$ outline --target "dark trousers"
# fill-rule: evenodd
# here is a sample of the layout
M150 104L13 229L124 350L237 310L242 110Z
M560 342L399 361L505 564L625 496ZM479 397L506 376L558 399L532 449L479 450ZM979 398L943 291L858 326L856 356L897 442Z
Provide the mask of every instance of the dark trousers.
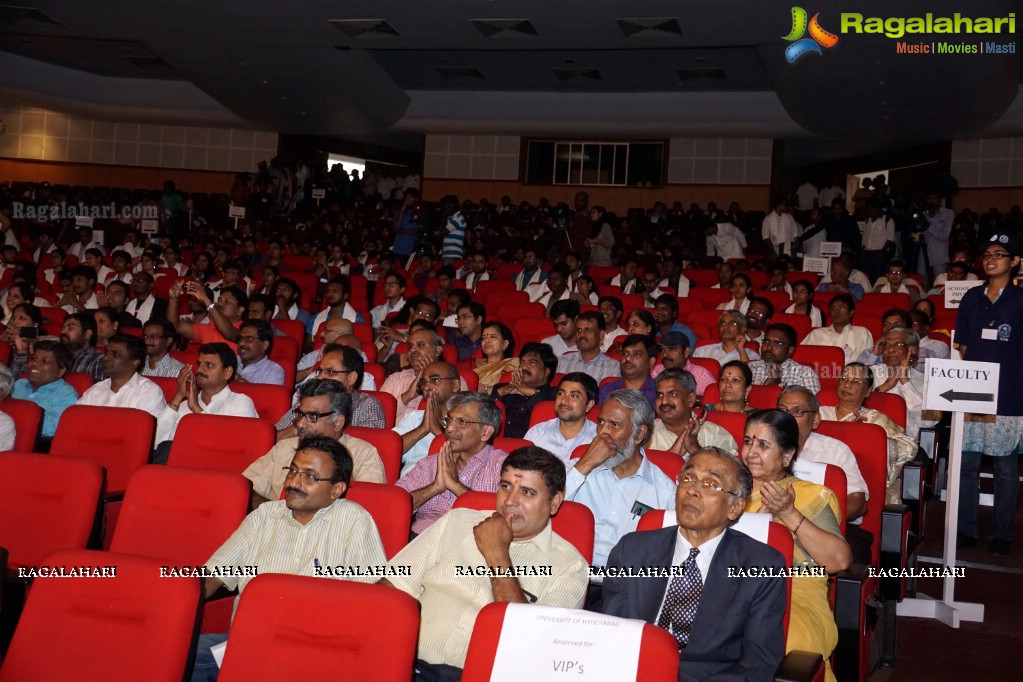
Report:
M460 682L462 675L462 670L458 668L444 664L433 664L417 659L414 664L415 672L415 682Z
M1018 467L1019 459L1017 453L1004 456L992 457L994 481L994 512L989 538L1009 541L1013 539L1011 529L1019 492ZM982 453L963 451L962 456L960 487L960 506L957 531L961 535L977 538L978 534L977 516L979 503L979 478Z

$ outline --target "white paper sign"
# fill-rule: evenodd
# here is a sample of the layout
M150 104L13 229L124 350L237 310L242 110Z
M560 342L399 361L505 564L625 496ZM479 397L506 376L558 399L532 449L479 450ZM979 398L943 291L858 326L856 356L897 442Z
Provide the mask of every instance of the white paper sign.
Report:
M316 200L323 199L325 198L325 188L314 188L311 192L311 197Z
M830 275L830 258L826 257L804 257L803 264L803 271L812 272L824 276Z
M842 242L824 241L820 243L819 254L823 257L837 257L841 255L842 251Z
M984 280L968 280L966 281L954 281L950 282L946 281L944 288L944 307L947 309L958 309L961 301L966 292L975 287L983 284Z
M644 621L614 617L587 611L526 604L508 604L495 657L491 682L543 682L559 680L601 681L610 680L621 681L636 680Z
M77 216L75 222L75 226L79 228L92 228L94 224L94 218L90 216Z
M246 214L246 208L243 206L237 206L231 205L229 208L229 218L237 218L244 219Z
M974 362L927 358L925 362L924 409L985 414L996 414L1000 366L996 363Z
M140 229L143 234L157 234L159 230L159 220L155 219L142 219Z
M105 241L105 230L97 230L93 229L93 237L94 241L93 246L101 248Z
M225 641L212 646L210 650L213 656L218 669L222 667L224 657L226 650L227 642Z
M808 460L801 458L797 458L792 464L793 475L797 478L822 485L825 485L826 468L827 464Z

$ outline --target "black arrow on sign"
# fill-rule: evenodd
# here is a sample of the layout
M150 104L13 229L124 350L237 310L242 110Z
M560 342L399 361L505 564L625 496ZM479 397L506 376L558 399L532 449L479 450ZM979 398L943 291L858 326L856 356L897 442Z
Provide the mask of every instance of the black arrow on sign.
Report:
M963 401L986 402L994 402L994 394L976 393L958 392L953 389L950 389L939 395L948 402Z

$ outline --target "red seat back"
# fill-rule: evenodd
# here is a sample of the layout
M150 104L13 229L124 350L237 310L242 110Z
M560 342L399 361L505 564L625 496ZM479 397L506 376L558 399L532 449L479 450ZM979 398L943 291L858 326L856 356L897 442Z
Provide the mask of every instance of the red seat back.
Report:
M774 409L777 405L777 400L781 392L781 386L754 385L751 389L748 399L749 405L758 409ZM720 399L719 388L717 384L711 384L705 391L703 398L703 403L708 404L716 404Z
M727 412L715 410L706 410L706 420L727 430L728 432L735 440L739 450L737 454L741 454L743 446L745 424L747 419L747 415L742 413L734 412Z
M44 561L49 566L116 566L116 577L56 578L39 578L35 580L0 674L1 682L22 682L26 680L58 680L139 679L140 675L150 682L179 682L186 674L200 599L200 580L160 578L161 560L137 556L82 550L67 550L50 554Z
M505 613L509 605L505 602L495 602L487 605L477 615L461 679L465 682L490 682L494 667L494 661L501 635ZM636 678L643 682L675 682L678 678L678 643L665 629L646 623L643 627ZM572 638L571 626L567 626L564 633L566 638Z
M132 408L105 407L74 405L63 411L49 454L88 458L97 462L106 469L106 487L108 493L123 491L133 473L147 463L152 452L155 427L155 419L150 413Z
M366 441L376 447L381 458L388 483L392 484L396 482L400 476L402 452L402 437L394 431L387 429L348 426L345 430L346 435Z
M350 485L346 494L346 498L361 505L374 518L387 558L391 558L396 554L408 543L412 516L411 496L403 489L391 484L381 484L358 481Z
M260 418L276 424L286 412L291 409L292 392L283 386L268 384L257 384L245 382L232 382L230 386L232 391L248 396L252 401Z
M16 429L13 451L30 452L34 450L36 441L39 436L43 417L43 410L39 405L29 400L24 400L8 398L0 403L0 410L6 413L15 421Z
M845 362L845 355L842 349L832 346L824 346L799 344L796 348L792 358L795 362L812 367L816 372L820 380L822 388L835 388L841 375Z
M159 558L180 565L203 565L240 525L248 510L250 483L238 473L149 465L137 470L129 482L109 551Z
M290 338L296 342L298 348L301 349L304 344L306 333L306 325L299 320L272 320L272 326L284 332ZM275 347L277 341L279 341L279 337L275 339Z
M173 466L241 473L255 460L268 452L274 444L276 433L273 424L263 419L209 414L187 414L180 420L170 450L168 465Z
M104 478L102 467L93 460L39 455L26 452L0 453L0 547L7 548L11 565L38 566L48 554L61 549L84 549L92 532ZM26 485L31 480L47 481L46 487Z
M373 680L377 682L408 682L412 677L419 623L419 608L416 600L403 592L386 586L284 574L262 574L248 583L231 628L231 641L218 679L224 682L289 678L298 659L302 661L303 676L313 679ZM317 608L295 609L295 602L313 605ZM313 647L305 634L314 632L317 637Z

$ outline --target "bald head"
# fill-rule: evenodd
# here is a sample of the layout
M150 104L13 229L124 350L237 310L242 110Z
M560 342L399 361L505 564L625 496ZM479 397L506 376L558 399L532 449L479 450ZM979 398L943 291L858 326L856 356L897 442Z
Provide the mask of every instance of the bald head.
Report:
M361 353L362 351L362 344L361 340L353 334L342 334L335 339L334 343L351 348Z

